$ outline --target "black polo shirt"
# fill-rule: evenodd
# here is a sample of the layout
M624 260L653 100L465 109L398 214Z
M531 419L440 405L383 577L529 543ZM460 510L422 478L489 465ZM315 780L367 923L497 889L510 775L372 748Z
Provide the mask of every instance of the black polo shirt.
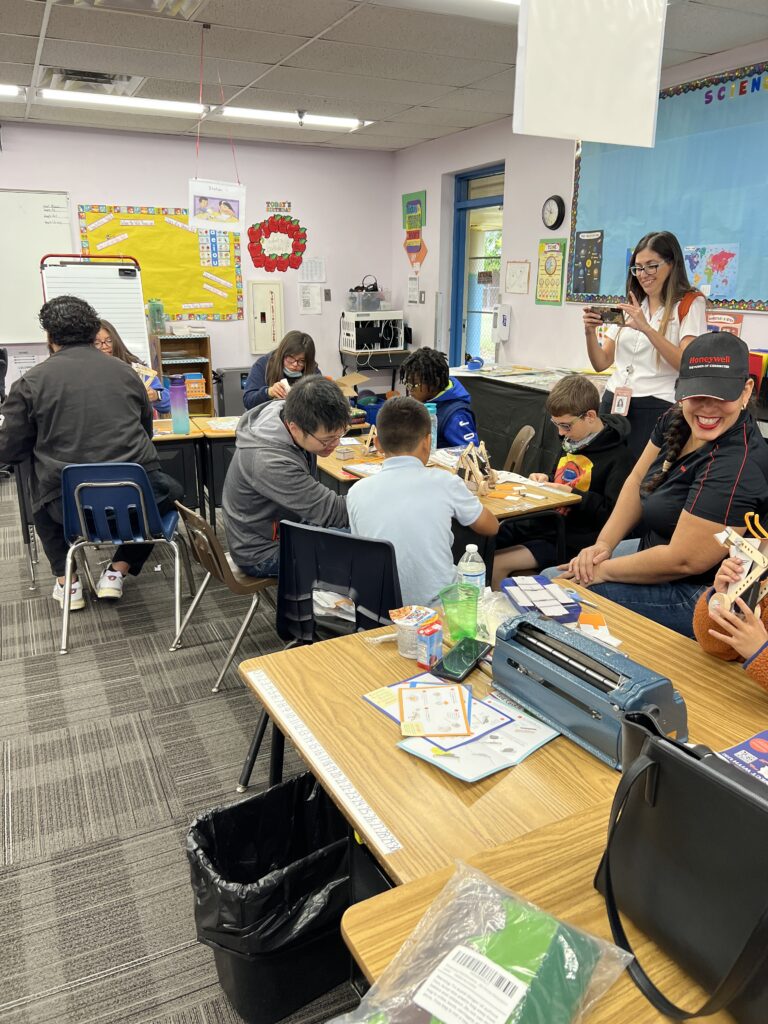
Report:
M642 524L641 550L670 542L682 510L712 523L743 527L745 513L752 511L762 512L768 505L768 447L751 414L745 410L731 428L719 437L677 460L673 465L664 482L652 493L644 495L641 486ZM651 466L644 483L661 470L666 448L664 437L672 410L659 417L650 441L662 450ZM714 576L713 569L697 576L688 578L690 582L710 583Z

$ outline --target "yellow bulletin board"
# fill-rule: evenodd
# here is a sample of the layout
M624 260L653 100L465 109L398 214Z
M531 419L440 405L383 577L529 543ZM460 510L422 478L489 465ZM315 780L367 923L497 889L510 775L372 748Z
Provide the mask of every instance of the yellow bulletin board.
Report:
M214 230L198 230L188 227L187 209L131 206L80 205L78 209L82 255L125 255L134 257L140 264L145 299L158 298L163 302L166 318L172 320L234 321L243 319L242 276L239 233Z

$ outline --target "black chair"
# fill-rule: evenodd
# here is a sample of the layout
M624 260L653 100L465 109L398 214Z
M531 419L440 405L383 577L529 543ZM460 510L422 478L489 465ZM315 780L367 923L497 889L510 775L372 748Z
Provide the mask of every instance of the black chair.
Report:
M280 525L280 563L277 598L277 633L289 646L305 645L333 637L377 628L391 623L388 610L402 606L402 601L394 547L390 542L357 537L345 532L283 521ZM267 712L263 709L237 787L237 792L244 792L247 788L268 722ZM273 722L270 764L270 786L281 781L284 738ZM317 611L315 591L322 591L348 600L348 618Z

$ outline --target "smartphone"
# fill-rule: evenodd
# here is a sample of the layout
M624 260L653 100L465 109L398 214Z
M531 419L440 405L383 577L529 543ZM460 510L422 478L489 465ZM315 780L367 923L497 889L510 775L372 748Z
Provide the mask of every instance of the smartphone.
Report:
M490 644L469 638L463 638L451 650L447 651L443 658L432 666L431 672L443 678L458 682L466 678L480 660L490 649Z
M622 326L625 324L625 320L623 311L617 307L605 305L594 305L589 307L591 311L599 315L603 323L610 324L616 324Z

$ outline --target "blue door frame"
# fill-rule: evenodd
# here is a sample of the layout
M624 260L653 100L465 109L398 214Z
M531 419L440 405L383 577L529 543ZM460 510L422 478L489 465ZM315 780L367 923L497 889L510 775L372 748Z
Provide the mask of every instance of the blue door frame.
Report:
M503 206L503 195L490 196L477 199L468 199L470 182L504 172L506 166L502 163L464 174L455 176L455 189L452 266L450 334L449 362L452 367L462 363L462 339L463 323L467 218L468 210L496 206Z

